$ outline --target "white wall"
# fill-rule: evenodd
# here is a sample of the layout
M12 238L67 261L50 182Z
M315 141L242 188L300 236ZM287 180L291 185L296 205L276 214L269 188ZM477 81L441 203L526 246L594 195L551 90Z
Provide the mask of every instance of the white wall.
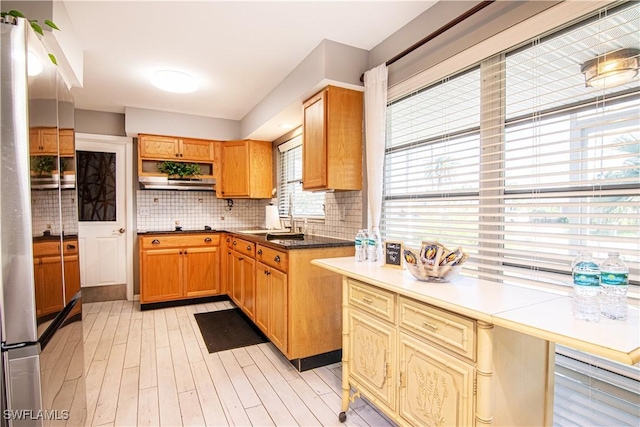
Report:
M159 111L129 107L125 107L125 131L127 136L134 137L141 133L221 140L229 140L240 139L240 122L232 120Z

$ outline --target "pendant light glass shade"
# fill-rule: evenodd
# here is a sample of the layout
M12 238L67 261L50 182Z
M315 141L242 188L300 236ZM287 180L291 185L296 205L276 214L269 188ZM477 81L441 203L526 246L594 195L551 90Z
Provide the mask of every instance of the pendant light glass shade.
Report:
M640 49L628 49L623 49L605 54L584 63L581 68L581 72L585 75L585 85L588 87L593 87L597 89L602 89L614 87L629 82L638 75Z

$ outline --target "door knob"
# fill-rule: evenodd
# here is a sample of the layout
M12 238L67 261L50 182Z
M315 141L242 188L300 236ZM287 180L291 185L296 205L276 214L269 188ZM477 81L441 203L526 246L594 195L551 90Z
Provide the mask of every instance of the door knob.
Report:
M125 229L123 228L121 228L117 231L121 234L123 234L125 231Z

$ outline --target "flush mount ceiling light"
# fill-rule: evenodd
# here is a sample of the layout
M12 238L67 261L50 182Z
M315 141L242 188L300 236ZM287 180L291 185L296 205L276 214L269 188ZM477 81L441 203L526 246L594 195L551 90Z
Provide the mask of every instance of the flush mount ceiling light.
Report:
M581 68L581 72L585 75L585 85L588 87L593 87L597 89L611 88L628 82L638 75L639 61L640 50L629 48L608 53L597 57L584 63Z
M171 70L162 70L154 73L151 77L150 82L156 87L162 90L175 93L187 93L194 92L198 88L195 79L191 76L185 73Z
M283 129L288 130L293 128L295 126L293 125L288 123L279 124L281 125L279 126Z

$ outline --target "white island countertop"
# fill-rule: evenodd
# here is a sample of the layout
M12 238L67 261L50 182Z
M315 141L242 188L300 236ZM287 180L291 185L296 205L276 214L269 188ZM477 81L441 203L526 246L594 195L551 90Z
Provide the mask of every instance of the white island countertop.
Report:
M631 365L640 361L640 313L637 307L630 306L627 321L616 321L604 318L596 323L577 320L572 317L572 297L543 290L538 290L486 281L461 276L449 283L422 282L416 279L406 270L393 269L366 262L355 262L354 257L315 259L312 264L337 273L450 311L512 330Z

